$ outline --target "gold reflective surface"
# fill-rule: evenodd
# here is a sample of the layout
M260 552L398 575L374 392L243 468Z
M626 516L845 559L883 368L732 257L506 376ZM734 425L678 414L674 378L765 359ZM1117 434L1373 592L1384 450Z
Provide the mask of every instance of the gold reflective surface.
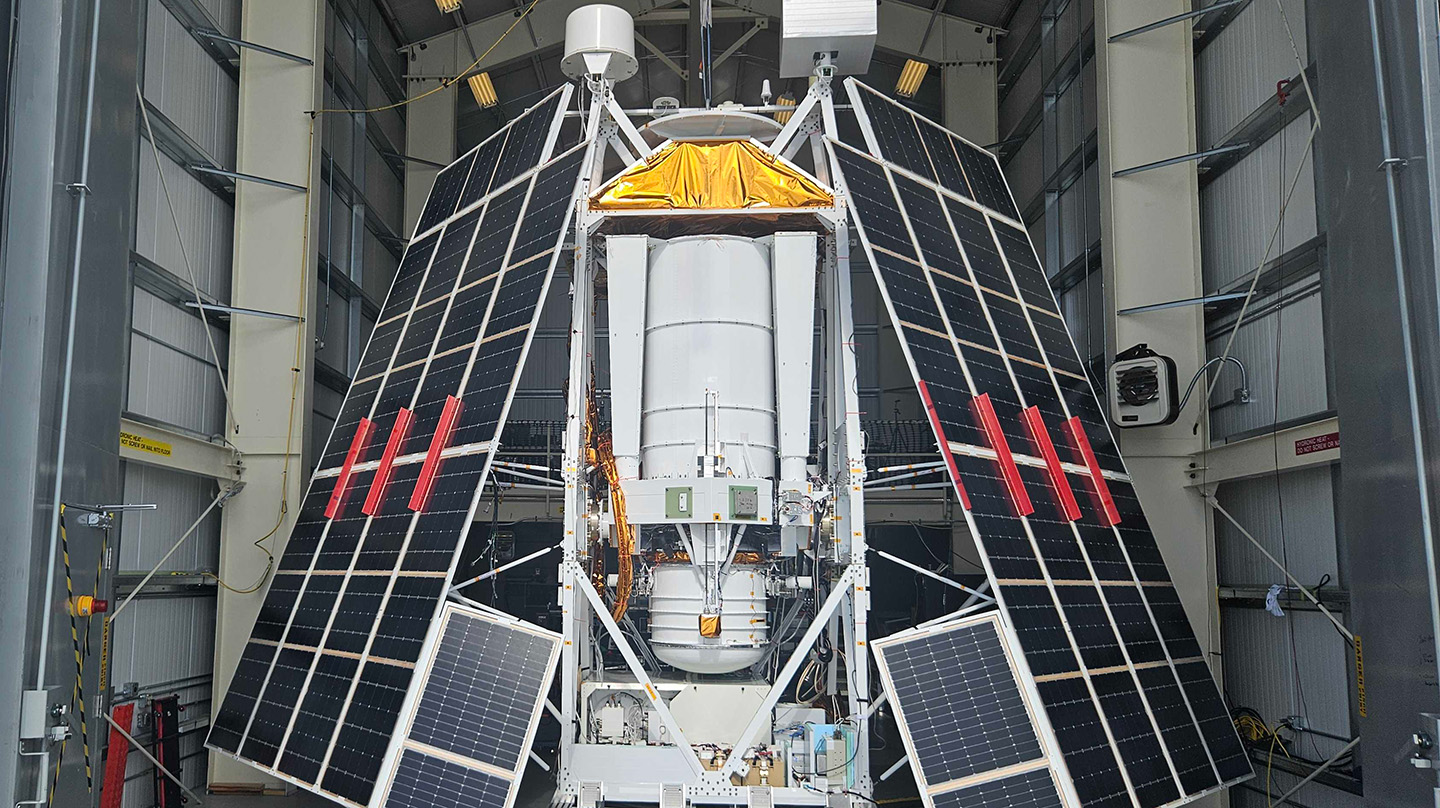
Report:
M797 170L780 162L752 141L676 141L650 156L645 162L613 180L592 197L591 208L597 210L806 208L833 206L833 198L823 188Z

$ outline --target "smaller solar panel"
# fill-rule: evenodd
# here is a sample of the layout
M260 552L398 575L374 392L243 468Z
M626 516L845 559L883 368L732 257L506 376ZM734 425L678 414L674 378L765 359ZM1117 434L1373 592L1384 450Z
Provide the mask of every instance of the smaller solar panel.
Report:
M403 731L382 778L381 808L506 808L512 804L558 659L561 635L519 621L447 602L442 612L438 639L419 661L419 697L402 718Z
M1005 806L1009 808L1063 808L1064 804L1053 773L1048 769L1042 768L1016 775L986 782L938 794L932 798L936 808L973 808L977 806Z
M873 643L882 681L896 715L919 790L930 808L978 808L1023 805L1032 808L1064 808L1067 803L1057 785L1053 757L1058 751L1057 744L1035 723L1039 710L1020 683L1013 641L1002 627L998 613L993 613L896 635Z

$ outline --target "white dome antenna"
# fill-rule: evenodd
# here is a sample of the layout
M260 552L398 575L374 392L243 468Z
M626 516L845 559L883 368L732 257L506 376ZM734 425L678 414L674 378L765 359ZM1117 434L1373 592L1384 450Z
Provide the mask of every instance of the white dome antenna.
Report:
M562 73L573 79L594 76L613 81L620 81L631 77L639 70L634 51L634 22L629 13L620 7L604 4L582 6L571 12L566 21L565 52L561 63Z

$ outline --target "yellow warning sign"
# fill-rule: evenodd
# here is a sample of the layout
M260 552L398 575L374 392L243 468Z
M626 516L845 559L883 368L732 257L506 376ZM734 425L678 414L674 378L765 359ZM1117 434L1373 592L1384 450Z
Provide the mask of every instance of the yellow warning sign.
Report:
M1356 669L1357 697L1357 705L1359 716L1363 718L1367 717L1367 708L1366 689L1364 676L1363 657L1361 637L1357 633L1354 637L1354 649Z
M122 449L130 449L165 457L171 457L173 450L172 444L148 438L132 433L120 431L120 445Z

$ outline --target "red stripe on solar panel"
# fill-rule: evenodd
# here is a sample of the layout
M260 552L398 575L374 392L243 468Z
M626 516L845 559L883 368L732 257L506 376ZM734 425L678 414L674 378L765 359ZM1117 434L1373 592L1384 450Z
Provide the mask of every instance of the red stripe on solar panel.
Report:
M374 516L377 512L390 478L394 462L408 434L412 418L411 411L402 407L397 415L378 468L362 510L365 515Z
M408 505L412 511L423 511L427 507L441 460L441 453L449 444L460 414L462 402L454 396L447 396L437 429L433 436L414 491Z
M1095 496L1102 521L1107 527L1119 524L1121 518L1110 493L1101 468L1085 433L1079 417L1071 417L1066 423L1066 431L1073 449L1077 453L1088 470L1091 483L1091 493Z
M982 394L975 397L972 402L991 447L997 453L997 462L1018 515L1025 516L1034 512L1034 508L1026 490L988 394Z
M339 513L348 489L354 467L373 433L374 423L367 418L362 418L358 425L330 498L324 513L327 519L333 519Z
M1032 406L1024 410L1023 415L1033 444L1045 463L1061 509L1067 520L1076 521L1081 518L1081 512L1050 437L1038 407Z
M936 436L940 452L946 464L950 476L963 507L967 510L971 510L971 502L961 480L950 448L927 385L924 381L917 380L918 388L933 430Z

